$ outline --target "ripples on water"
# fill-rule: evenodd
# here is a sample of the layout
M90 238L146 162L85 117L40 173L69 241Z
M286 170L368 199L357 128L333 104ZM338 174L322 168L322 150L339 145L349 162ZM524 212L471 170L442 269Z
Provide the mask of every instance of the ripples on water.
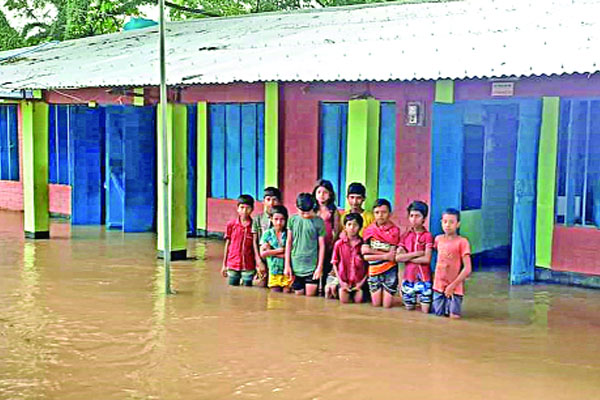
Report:
M400 309L383 310L364 305L343 306L334 301L269 293L263 289L229 288L218 273L223 244L217 241L189 240L189 253L197 259L173 264L173 282L178 294L164 297L162 263L155 258L155 235L106 232L101 227L71 227L65 223L53 223L51 241L24 241L20 213L0 212L0 395L0 399L96 398L135 399L346 399L424 397L452 399L560 399L597 398L600 387L600 292L559 286L508 286L506 271L477 272L468 283L464 319L460 322L425 316Z

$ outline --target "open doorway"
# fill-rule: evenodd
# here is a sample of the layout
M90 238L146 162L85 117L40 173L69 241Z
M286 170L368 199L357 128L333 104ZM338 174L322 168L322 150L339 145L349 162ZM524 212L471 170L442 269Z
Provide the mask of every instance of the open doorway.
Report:
M470 240L475 267L492 267L510 270L511 283L523 283L533 280L535 253L535 184L537 165L537 149L541 109L539 100L505 101L467 101L448 105L435 103L432 132L432 207L431 228L434 233L441 233L439 222L443 209L451 207L461 210L461 234Z

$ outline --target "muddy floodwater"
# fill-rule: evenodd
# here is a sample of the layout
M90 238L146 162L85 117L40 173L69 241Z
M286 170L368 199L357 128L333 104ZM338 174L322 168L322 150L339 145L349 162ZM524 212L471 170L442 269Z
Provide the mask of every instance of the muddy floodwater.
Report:
M548 285L508 287L506 271L477 271L468 282L463 321L452 321L397 309L383 310L364 305L341 305L334 301L271 293L259 288L229 288L219 274L223 244L218 240L190 239L188 251L193 260L173 263L174 296L163 296L162 264L156 259L154 234L124 234L99 227L71 227L68 223L52 222L52 240L29 241L22 238L22 213L0 212L0 399L401 399L405 398L458 399L600 399L600 291Z

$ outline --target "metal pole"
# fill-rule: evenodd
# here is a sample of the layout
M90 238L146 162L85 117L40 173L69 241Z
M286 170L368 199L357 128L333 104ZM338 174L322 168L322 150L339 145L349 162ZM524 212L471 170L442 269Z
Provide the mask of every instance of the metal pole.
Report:
M167 95L166 76L165 53L165 33L164 10L164 0L159 0L159 52L160 74L160 94L161 116L162 164L163 206L163 256L165 275L165 294L172 294L170 279L171 248L170 221L169 212L170 208L169 199L169 178L168 171L169 161L167 133Z

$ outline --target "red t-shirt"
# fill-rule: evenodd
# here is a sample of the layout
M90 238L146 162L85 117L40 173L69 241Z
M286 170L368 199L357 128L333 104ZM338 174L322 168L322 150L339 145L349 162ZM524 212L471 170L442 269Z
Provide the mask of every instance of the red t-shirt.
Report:
M366 264L361 255L361 246L363 243L362 239L358 238L351 242L345 235L342 239L337 240L333 248L331 263L336 266L338 274L338 278L352 286L362 281L365 276L367 271Z
M436 269L434 279L433 289L439 292L444 292L445 288L457 278L462 268L462 260L464 256L471 254L470 246L468 240L461 236L457 236L451 239L446 238L444 235L438 235L435 239L435 247L437 250L437 258ZM454 293L458 295L464 295L464 281L456 286Z
M434 247L434 239L431 233L426 230L421 232L417 232L412 228L403 235L399 243L399 245L408 253L419 251L425 251ZM410 282L425 281L431 281L431 271L430 264L420 264L409 262L405 263L405 270L402 279Z
M229 240L229 245L226 260L226 265L228 269L239 271L248 271L255 270L255 258L253 245L252 222L251 219L247 225L243 225L239 217L234 220L229 221L226 226L225 240Z

